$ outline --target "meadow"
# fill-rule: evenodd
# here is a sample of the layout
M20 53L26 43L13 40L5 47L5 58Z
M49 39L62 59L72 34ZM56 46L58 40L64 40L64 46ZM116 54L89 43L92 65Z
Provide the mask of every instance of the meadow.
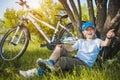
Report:
M28 78L25 78L19 74L19 70L26 70L34 68L38 68L38 66L36 64L36 60L40 57L44 59L49 58L50 55L52 51L47 49L47 48L43 47L45 48L40 48L40 44L31 42L30 43L26 51L23 56L19 59L15 59L17 60L6 62L8 61L3 61L0 57L0 80L120 80L120 53L118 53L114 59L107 60L106 62L102 63L102 67L100 67L97 63L91 68L81 66L79 70L74 69L73 72L69 73L71 72L61 72L63 71L55 72L47 73L46 75L40 76L35 76L31 78L27 79ZM74 54L73 52L72 54Z

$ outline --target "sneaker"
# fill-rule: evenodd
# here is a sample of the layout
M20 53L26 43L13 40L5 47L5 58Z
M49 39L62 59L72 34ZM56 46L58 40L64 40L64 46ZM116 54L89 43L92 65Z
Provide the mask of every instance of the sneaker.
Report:
M36 68L33 69L25 71L20 70L19 73L26 78L30 78L36 75L38 75L38 72Z
M38 68L38 75L41 76L45 74L45 70L44 70L40 68Z
M53 64L48 60L44 60L40 58L36 61L36 62L40 68L44 69L42 70L54 71L55 69Z

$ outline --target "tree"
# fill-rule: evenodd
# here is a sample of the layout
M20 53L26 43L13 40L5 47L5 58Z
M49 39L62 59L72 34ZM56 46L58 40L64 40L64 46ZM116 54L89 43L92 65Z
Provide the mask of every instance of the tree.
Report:
M1 35L5 32L4 21L2 20L0 20L0 35Z
M18 25L19 21L18 22L19 18L18 20L17 10L16 12L14 9L6 9L6 12L4 13L5 21L5 27L9 29L10 28L14 26L14 27Z
M95 14L93 8L93 1L91 0L87 0L89 13L90 20L88 21L92 21L96 25L97 33L98 37L99 37L104 40L106 36L105 34L106 34L109 29L113 28L115 29L116 37L111 40L111 45L108 47L104 48L104 49L102 53L102 57L105 59L112 58L120 49L120 0L95 0L96 5L97 7L97 9L96 18L94 14ZM85 12L81 12L81 9L80 0L68 0L70 2L70 6L67 1L67 0L59 0L66 10L66 11L72 22L73 26L77 29L76 31L81 34L82 34L81 31L81 20L82 22L81 14ZM84 37L79 35L80 39L82 37ZM77 3L75 6L76 1ZM108 7L107 5L108 3Z
M93 7L92 0L87 0L88 6L89 15L90 19L91 22L95 23L95 18L94 11Z
M1 28L0 32L1 34L5 34L9 28L10 29L12 27L14 27L18 25L19 21L18 14L19 16L20 12L18 12L13 9L6 9L5 13L4 14L4 20L0 20L0 30Z

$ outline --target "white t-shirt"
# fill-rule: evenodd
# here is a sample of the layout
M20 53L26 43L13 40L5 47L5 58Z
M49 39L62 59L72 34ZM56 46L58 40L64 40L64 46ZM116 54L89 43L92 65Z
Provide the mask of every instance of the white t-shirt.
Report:
M81 60L82 60L90 67L92 67L97 58L99 51L102 49L100 45L102 40L98 38L96 38L96 39L88 41L84 39L81 39L76 42L73 46L76 50L78 50L76 57L77 57Z

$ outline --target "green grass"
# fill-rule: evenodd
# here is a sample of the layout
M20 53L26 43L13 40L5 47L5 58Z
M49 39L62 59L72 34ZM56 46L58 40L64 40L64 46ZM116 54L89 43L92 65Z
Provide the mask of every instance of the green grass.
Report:
M0 58L0 80L120 80L120 65L119 61L120 62L118 58L119 58L119 57L114 60L108 60L106 63L102 64L102 68L100 68L96 63L95 66L93 68L89 68L85 67L82 66L79 70L73 69L75 70L71 73L67 72L63 73L64 72L60 71L56 73L52 72L53 73L47 73L46 75L42 76L36 76L29 79L24 78L23 76L19 75L18 71L21 70L26 70L37 67L36 62L36 60L40 57L44 59L49 58L50 55L52 51L51 51L46 48L41 48L40 49L39 44L35 43L30 43L29 46L24 54L21 58L10 62L4 61Z

